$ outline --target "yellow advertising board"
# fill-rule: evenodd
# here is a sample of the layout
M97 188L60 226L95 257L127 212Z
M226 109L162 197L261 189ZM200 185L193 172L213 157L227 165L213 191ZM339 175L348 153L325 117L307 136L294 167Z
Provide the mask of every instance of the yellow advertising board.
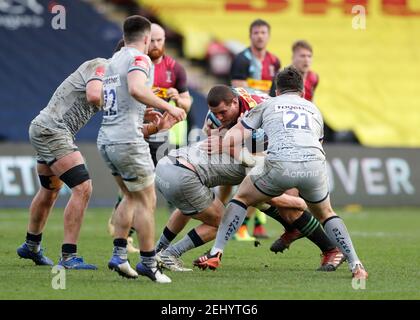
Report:
M164 23L184 36L184 53L191 58L204 58L207 46L211 38L223 41L238 41L245 45L249 44L249 25L254 19L261 18L267 20L271 25L271 37L268 49L279 57L283 66L290 64L292 43L300 38L310 42L314 49L314 59L313 70L320 75L320 83L315 95L314 101L322 111L326 121L334 130L343 130L352 129L364 145L373 146L397 146L420 147L420 0L193 0L137 0L140 4L155 12Z

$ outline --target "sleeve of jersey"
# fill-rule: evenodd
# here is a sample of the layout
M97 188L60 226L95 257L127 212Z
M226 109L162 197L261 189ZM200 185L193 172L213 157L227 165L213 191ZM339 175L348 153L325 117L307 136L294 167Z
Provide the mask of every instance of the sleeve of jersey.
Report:
M176 80L175 88L177 89L179 93L183 93L188 91L187 82L187 77L185 69L178 63L176 62L174 67L174 71Z
M241 121L242 124L246 129L255 130L260 128L262 124L262 113L263 111L262 104L260 104L249 111L244 117Z
M105 74L105 66L103 65L96 67L94 71L87 80L86 83L87 83L93 80L97 80L102 81Z
M231 71L231 80L245 80L247 79L249 75L249 70L248 72L249 66L249 60L242 54L238 54L235 58L232 64Z
M128 73L136 70L144 72L147 77L149 76L149 74L151 67L151 63L149 59L145 56L135 56L130 64L128 71Z
M268 145L268 138L264 130L260 128L261 129L253 130L252 133L252 141L253 145L260 145L264 146L264 150L266 150Z

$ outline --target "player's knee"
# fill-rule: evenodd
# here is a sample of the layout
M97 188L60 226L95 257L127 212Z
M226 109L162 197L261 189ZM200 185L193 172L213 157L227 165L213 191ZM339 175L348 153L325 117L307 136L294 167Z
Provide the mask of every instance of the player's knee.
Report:
M156 195L151 197L150 196L149 200L146 205L149 211L154 212L155 212L156 208Z
M43 175L39 175L39 181L45 192L45 194L49 194L53 195L54 194L58 194L63 184L63 183L58 177L54 175L50 176Z
M39 198L38 196L39 205L42 207L52 207L52 206L55 202L59 194L60 189L55 189L51 190L44 188L43 188L39 190Z
M211 226L216 228L220 225L221 221L221 216L215 216L212 220Z
M92 185L91 180L87 180L79 184L72 188L73 193L75 193L84 198L90 198L90 197L92 193Z
M281 216L287 223L291 224L295 221L302 215L303 211L301 210L289 208L280 208L279 211Z
M60 176L60 179L70 188L77 191L77 189L82 189L82 190L91 188L91 183L86 183L84 182L90 181L90 177L85 165L83 164L79 164L81 165L77 165L72 168L68 170ZM84 184L84 186L79 188L78 186Z

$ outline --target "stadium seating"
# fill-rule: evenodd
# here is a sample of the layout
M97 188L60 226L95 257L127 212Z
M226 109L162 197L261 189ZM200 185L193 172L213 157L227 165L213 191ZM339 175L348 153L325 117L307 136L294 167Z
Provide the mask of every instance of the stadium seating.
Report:
M104 16L97 13L91 5L79 0L64 0L59 2L66 8L66 30L53 30L51 23L54 15L47 6L47 1L37 2L42 5L42 12L35 11L29 6L19 14L12 13L12 9L0 11L0 84L1 88L0 93L0 139L12 141L27 141L29 123L48 102L56 87L73 71L84 61L97 57L107 57L111 56L116 43L121 37L121 31L119 26L106 20ZM78 136L79 140L95 140L101 117L97 114L88 125L82 129ZM10 22L29 18L43 23L42 27L20 27L15 29ZM16 4L15 10L23 8Z
M184 36L184 53L191 58L204 59L208 44L213 39L224 41L238 40L248 46L248 25L256 18L265 18L272 25L272 37L268 48L281 58L283 65L290 64L291 44L298 39L305 39L312 43L314 50L314 70L320 74L320 85L315 96L315 101L322 111L326 121L336 131L353 130L362 144L369 146L396 146L419 147L420 143L420 90L418 78L420 71L420 43L417 39L420 32L420 7L417 1L385 0L379 1L359 0L349 0L335 1L333 5L322 5L327 1L319 0L276 1L246 1L226 0L222 1L200 0L195 1L183 0L174 1L168 0L136 0L141 4L157 14L162 21ZM364 4L367 12L366 28L363 28L364 17L359 7L355 7L355 14L351 13L352 5Z

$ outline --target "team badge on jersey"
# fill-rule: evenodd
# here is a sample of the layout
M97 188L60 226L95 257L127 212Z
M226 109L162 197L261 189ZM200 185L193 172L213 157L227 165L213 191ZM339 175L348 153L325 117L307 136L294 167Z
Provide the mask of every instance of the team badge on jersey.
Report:
M134 66L139 67L143 69L148 72L149 70L149 66L148 62L146 58L142 56L136 56L133 64Z
M99 77L103 77L105 74L105 66L100 66L96 68L95 75Z

